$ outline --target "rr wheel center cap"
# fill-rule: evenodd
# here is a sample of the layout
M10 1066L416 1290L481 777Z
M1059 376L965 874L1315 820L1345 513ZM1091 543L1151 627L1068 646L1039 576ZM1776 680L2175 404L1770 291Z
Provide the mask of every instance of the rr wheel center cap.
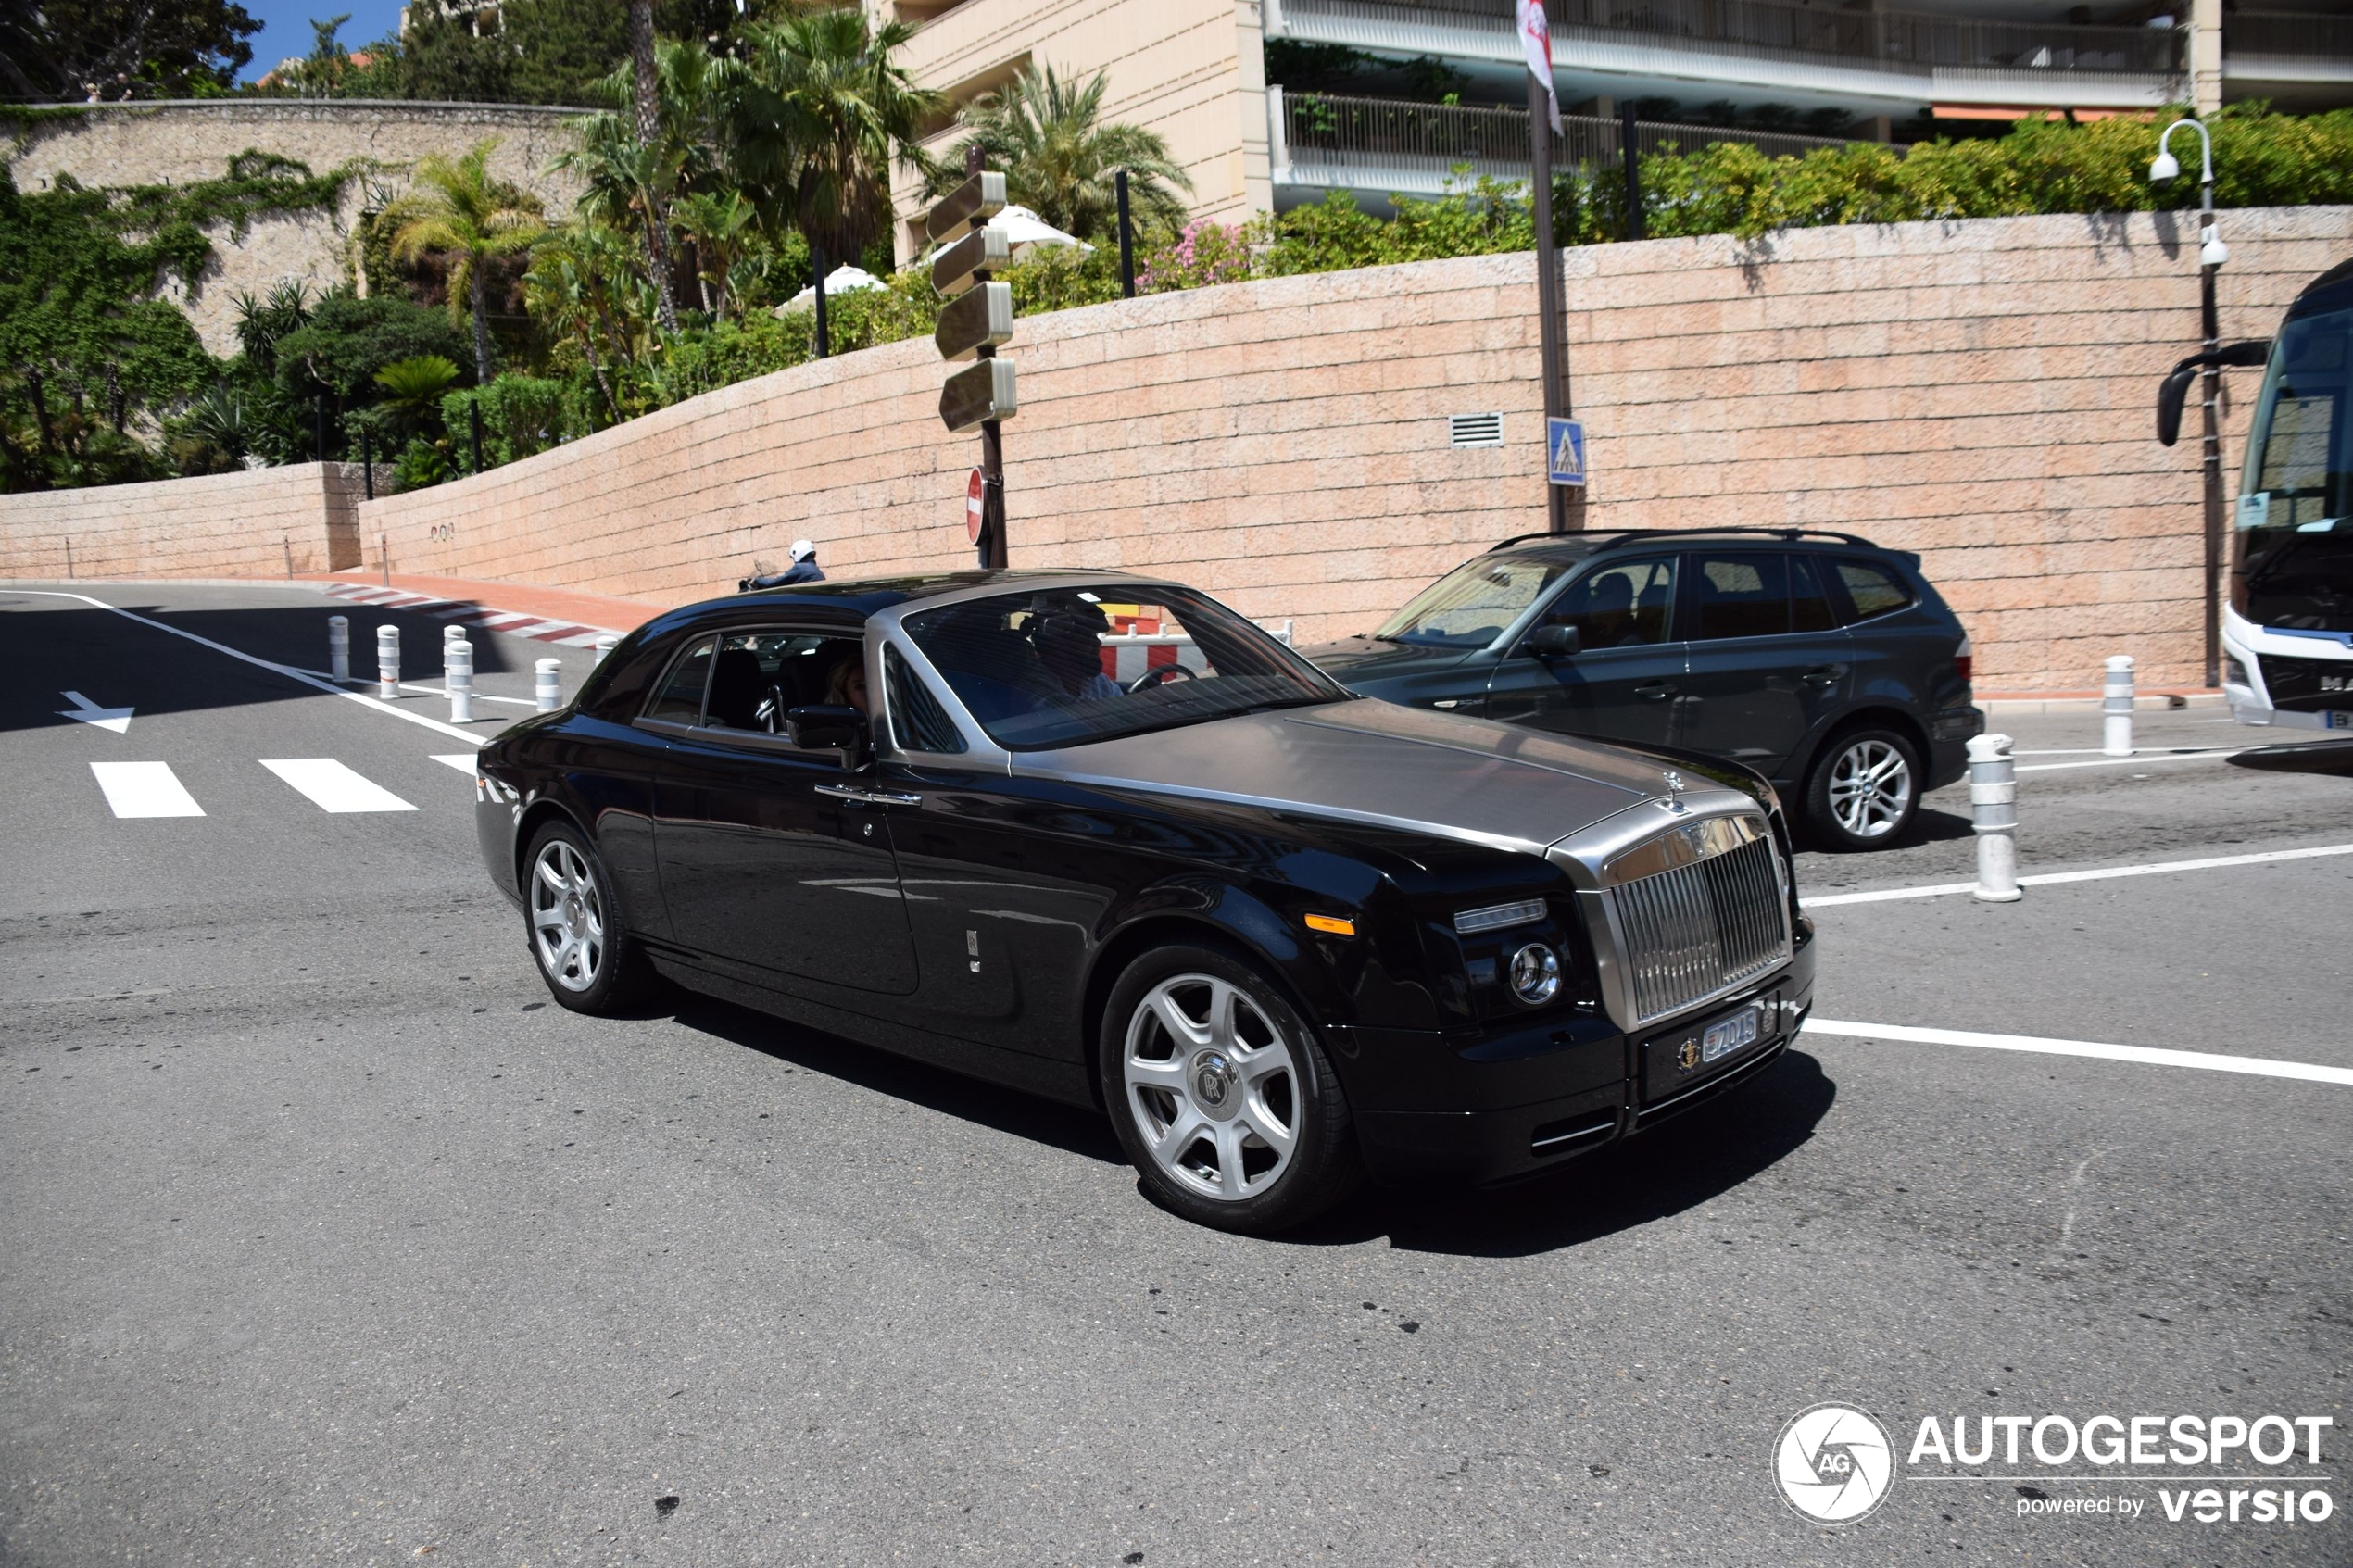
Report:
M1213 1048L1197 1053L1188 1067L1187 1082L1192 1099L1202 1113L1215 1121L1228 1121L1239 1112L1241 1102L1239 1070L1226 1053Z

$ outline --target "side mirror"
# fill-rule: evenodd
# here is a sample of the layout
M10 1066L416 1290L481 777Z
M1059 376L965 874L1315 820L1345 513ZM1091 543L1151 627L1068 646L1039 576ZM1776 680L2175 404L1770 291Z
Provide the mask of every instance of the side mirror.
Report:
M843 751L847 767L863 741L867 720L858 709L847 706L805 706L790 709L786 715L786 732L793 746L808 750L837 749Z
M2177 442L2187 393L2199 370L2209 365L2220 368L2261 368L2268 362L2271 347L2271 340L2248 340L2224 346L2212 353L2193 355L2180 361L2162 382L2158 403L2158 439L2162 445L2171 446Z
M1554 622L1540 626L1526 635L1518 646L1521 653L1542 659L1571 658L1581 652L1581 634L1577 627L1566 623Z

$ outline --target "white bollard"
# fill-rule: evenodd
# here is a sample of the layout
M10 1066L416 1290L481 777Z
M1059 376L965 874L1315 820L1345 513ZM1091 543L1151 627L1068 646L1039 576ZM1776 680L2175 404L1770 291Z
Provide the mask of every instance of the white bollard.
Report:
M2017 825L2015 769L2011 736L1989 733L1971 738L1967 744L1974 834L1977 837L1978 878L1974 897L1982 901L2018 901L2022 896L2018 883L2014 833Z
M549 658L537 660L535 666L535 687L536 711L552 712L560 708L560 659Z
M400 672L400 637L397 626L388 623L380 625L377 631L379 674L379 697L384 700L397 699Z
M473 666L473 651L462 630L451 627L444 641L445 687L451 703L450 723L467 723L472 721L472 707Z
M593 646L596 664L599 665L613 651L620 638L612 636L605 636L598 639Z
M334 615L328 618L328 634L331 676L338 682L350 679L348 619L341 615Z
M2104 754L2112 757L2129 757L2133 754L2133 718L2134 696L2134 658L2121 655L2107 658L2103 702L2104 722Z

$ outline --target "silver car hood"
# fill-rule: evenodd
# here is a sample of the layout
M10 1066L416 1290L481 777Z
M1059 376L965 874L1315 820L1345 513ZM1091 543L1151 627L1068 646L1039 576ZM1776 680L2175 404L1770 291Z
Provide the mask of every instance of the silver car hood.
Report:
M1661 766L1604 744L1364 698L1326 706L1251 715L1051 751L1015 754L1013 774L1228 802L1395 827L1538 854L1557 841L1670 792Z

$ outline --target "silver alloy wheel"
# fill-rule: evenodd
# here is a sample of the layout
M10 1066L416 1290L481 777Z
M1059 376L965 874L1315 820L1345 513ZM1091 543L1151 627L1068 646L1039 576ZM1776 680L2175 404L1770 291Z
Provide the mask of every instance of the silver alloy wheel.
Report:
M1860 839L1877 839L1894 832L1904 820L1911 803L1914 785L1910 767L1903 753L1888 741L1865 737L1846 746L1833 761L1827 786L1828 804L1842 828Z
M605 921L597 884L582 854L569 842L557 837L545 845L536 859L531 881L531 915L535 948L545 972L568 991L584 992L596 984L605 954Z
M1137 1004L1126 1031L1122 1067L1129 1112L1161 1172L1187 1190L1214 1200L1237 1201L1264 1193L1287 1171L1297 1147L1302 1086L1291 1047L1267 1015L1239 988L1222 977L1199 972L1176 975L1158 984Z

